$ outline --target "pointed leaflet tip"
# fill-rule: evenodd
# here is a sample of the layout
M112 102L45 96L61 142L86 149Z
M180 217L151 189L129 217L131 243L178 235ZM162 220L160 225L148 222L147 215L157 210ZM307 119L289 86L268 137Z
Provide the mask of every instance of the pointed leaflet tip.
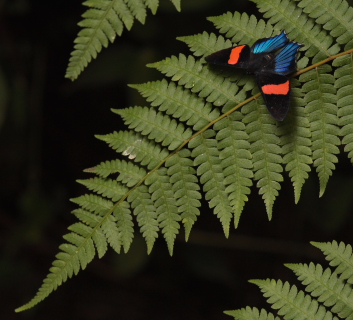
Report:
M326 189L326 188L328 181L328 177L322 178L320 176L320 188L319 197L320 199L323 195Z
M272 203L269 203L266 201L265 200L266 204L265 202L266 207L266 211L268 216L269 221L271 221L272 217L273 201L270 202Z
M174 5L178 12L182 11L181 10L180 0L171 0L171 1Z
M229 227L229 223L228 225L223 227L223 230L226 238L228 239L229 237L229 230L230 232Z

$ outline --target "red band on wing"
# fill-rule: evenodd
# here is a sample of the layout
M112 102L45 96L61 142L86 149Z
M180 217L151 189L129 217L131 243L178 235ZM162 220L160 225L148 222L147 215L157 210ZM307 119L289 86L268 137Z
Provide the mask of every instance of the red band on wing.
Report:
M246 45L241 45L243 46L239 46L232 49L228 62L228 64L232 64L233 65L238 63L240 56L241 53L243 49Z
M289 93L290 86L290 82L288 81L286 82L281 84L275 85L277 84L271 84L262 86L262 88L261 88L264 94L270 94L285 95Z

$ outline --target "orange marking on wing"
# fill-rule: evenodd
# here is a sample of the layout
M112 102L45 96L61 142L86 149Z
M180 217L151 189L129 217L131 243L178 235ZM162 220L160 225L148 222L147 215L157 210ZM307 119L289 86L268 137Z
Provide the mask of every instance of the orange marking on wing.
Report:
M232 64L233 65L238 63L240 56L241 53L243 49L246 45L241 45L243 46L239 46L232 49L228 62L228 64Z
M276 85L276 84L265 85L261 88L264 94L271 94L284 95L288 94L290 87L290 83L288 80L287 82L280 84Z

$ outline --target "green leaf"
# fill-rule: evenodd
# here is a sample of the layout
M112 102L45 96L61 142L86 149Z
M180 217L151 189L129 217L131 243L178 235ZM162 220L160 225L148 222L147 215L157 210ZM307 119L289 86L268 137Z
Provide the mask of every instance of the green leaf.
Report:
M250 188L253 184L251 178L253 178L252 168L253 170L252 156L249 150L250 148L249 137L245 130L245 126L240 120L242 115L238 112L236 112L216 123L215 128L217 131L218 149L221 150L220 154L221 166L224 171L224 183L226 187L225 191L228 195L233 211L235 215L234 219L235 227L237 227L239 222L240 216L246 201L248 200L247 195L250 194Z
M229 109L235 106L245 98L245 93L241 91L237 96L236 94L239 89L237 85L229 80L213 72L211 72L209 68L202 65L201 61L196 61L192 55L187 57L180 53L179 58L172 56L172 57L146 66L155 68L180 85L192 90L190 91L196 93L201 97L212 103L216 106L224 106Z
M330 261L331 266L337 267L335 271L337 274L341 274L341 278L345 280L346 279L348 283L353 284L353 264L352 245L345 245L342 241L338 244L335 240L332 243L328 242L326 243L312 242L312 246L313 245L321 250L326 256L326 260Z
M192 227L200 213L198 207L202 206L199 200L202 196L199 190L198 180L196 176L196 171L193 167L193 162L190 158L191 152L186 149L182 149L180 152L167 160L166 165L168 169L167 173L170 177L170 182L172 185L172 190L177 200L176 203L178 210L181 214L181 220L184 225L185 231L185 238L187 242Z
M127 253L133 240L134 234L133 226L132 217L129 205L126 201L120 203L120 205L116 206L114 210L114 215L116 219L117 230L119 234L119 239L121 242L124 248L124 252Z
M132 107L128 109L118 110L114 110L114 112L121 115L126 125L129 125L129 128L141 133L143 136L148 135L148 140L154 140L158 143L160 143L164 146L168 146L168 150L174 150L191 137L192 133L191 129L184 129L183 124L178 124L176 120L172 119L168 116L161 113L156 113L155 109L144 107Z
M78 25L83 28L79 33L75 41L74 50L71 55L65 77L70 79L75 80L89 63L91 62L92 58L96 58L102 47L108 47L109 42L114 42L116 35L121 36L125 26L129 31L133 24L135 18L144 25L146 17L146 10L147 6L155 15L159 4L159 0L89 0L82 3L89 8L82 16L84 18ZM178 11L180 11L180 0L171 0Z
M145 185L141 185L130 194L128 200L131 204L134 213L137 217L138 224L141 232L146 241L147 245L147 251L149 255L158 236L159 227L158 226L156 208L153 203L150 193Z
M167 150L154 143L153 141L149 141L147 138L143 138L140 134L137 134L132 131L121 131L119 132L115 132L111 134L105 135L97 135L96 137L106 142L111 147L124 156L126 156L130 159L140 163L140 165L145 166L150 169L154 168L157 165L169 154Z
M284 155L283 162L286 165L284 169L288 172L294 187L295 201L298 204L303 184L308 177L308 173L311 169L309 165L312 164L311 137L310 125L305 113L304 105L304 101L301 97L301 91L296 88L292 88L292 104L283 126L279 127L281 137L282 151ZM292 81L292 87L297 83Z
M336 91L333 85L334 81L334 77L329 73L332 69L327 65L322 66L300 76L300 82L305 82L302 89L306 94L304 98L306 105L306 112L308 116L311 128L313 156L314 164L318 173L320 181L320 198L325 190L328 180L332 173L338 160L335 154L339 153L338 145L340 145L339 133L337 111L337 100Z
M222 224L224 233L227 238L229 235L229 228L232 217L232 212L229 200L225 191L225 186L223 182L224 177L223 176L219 150L217 148L217 141L214 137L216 133L212 130L209 130L190 141L189 147L193 149L192 153L192 157L195 158L194 165L197 166L197 173L200 177L200 181L203 186L203 191L206 193L205 198L208 202L210 208L214 208L214 212L220 220Z
M254 101L243 107L242 111L245 115L243 121L246 125L246 132L249 137L249 142L251 143L250 150L252 156L254 175L254 179L258 181L257 186L259 189L259 193L264 200L268 217L270 220L272 217L272 211L274 202L278 194L280 187L279 182L283 181L283 177L281 173L283 169L281 165L283 161L281 155L282 151L279 145L280 141L276 122L267 110L261 99Z
M273 32L273 28L271 24L267 24L263 19L258 20L254 15L249 16L248 14L244 13L235 12L234 14L228 12L220 16L212 17L207 19L213 22L216 28L234 43L239 44L246 44L251 45L257 40L262 38L266 38L272 36Z
M157 220L159 224L159 228L161 229L167 244L170 255L174 254L173 253L174 242L177 234L178 234L180 226L179 221L181 220L176 203L176 201L173 190L168 178L166 167L158 170L155 174L149 177L145 182L149 185L149 191L152 195L152 200L156 209L157 216Z
M220 36L217 37L215 34L208 34L206 31L201 34L195 35L182 37L178 37L177 39L186 43L195 56L204 56L223 49L231 47L233 43L229 39L227 40Z
M319 0L314 2L309 0L303 0L298 3L298 6L302 8L304 12L308 14L312 18L314 18L316 23L323 25L323 28L330 31L330 35L336 38L339 44L346 44L345 49L346 50L352 49L353 43L352 35L353 33L353 8L344 0Z
M348 153L348 156L353 164L353 63L352 52L351 54L345 55L338 58L333 61L333 66L338 67L335 71L334 75L336 80L334 85L337 90L337 100L338 114L340 130L340 136L342 136L342 143L344 146L344 151Z
M353 319L353 303L351 297L353 293L351 286L344 281L343 279L339 278L335 272L334 273L328 268L324 270L321 265L317 265L310 263L309 265L303 264L287 264L286 266L294 271L298 278L306 287L306 291L310 293L313 297L317 297L318 301L323 303L327 307L331 307L331 311L338 314L342 318Z
M130 87L137 89L144 98L154 107L158 107L158 110L174 117L184 122L189 126L193 126L194 130L198 130L217 118L220 113L218 109L213 109L211 103L205 103L204 100L188 90L184 90L183 87L177 85L173 82L168 83L164 78L162 81L149 82L144 84L130 85Z
M257 308L253 308L247 307L237 310L229 311L225 311L225 314L232 316L236 319L239 320L277 320L281 319L279 317L275 317L272 313L267 313L267 311L263 309L262 308L260 313Z

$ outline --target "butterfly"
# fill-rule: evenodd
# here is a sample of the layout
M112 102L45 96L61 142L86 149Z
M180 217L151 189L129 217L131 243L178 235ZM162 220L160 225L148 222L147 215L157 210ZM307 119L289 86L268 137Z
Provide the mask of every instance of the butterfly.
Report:
M264 38L257 40L251 48L247 45L241 45L216 52L206 57L205 60L212 64L236 67L246 69L248 74L254 74L267 108L272 116L279 121L283 121L288 112L290 105L290 98L291 92L290 79L286 76L296 71L297 67L297 55L299 48L304 45L289 40L285 31L282 31L279 35L268 38Z

